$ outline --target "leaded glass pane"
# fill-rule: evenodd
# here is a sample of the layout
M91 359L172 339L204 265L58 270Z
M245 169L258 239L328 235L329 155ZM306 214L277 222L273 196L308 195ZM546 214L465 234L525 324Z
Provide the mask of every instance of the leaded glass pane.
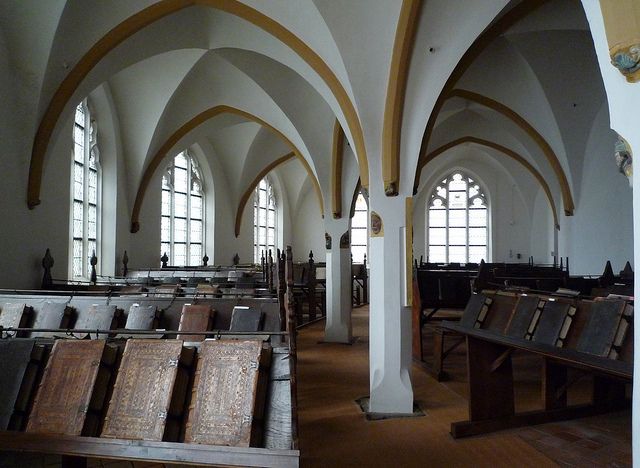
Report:
M467 262L466 255L466 246L449 246L449 263L454 262L465 263Z
M467 210L449 210L449 227L465 227L467 224Z
M161 212L162 216L170 216L171 214L171 192L167 190L162 190L162 199Z
M194 220L192 219L190 223L190 241L193 243L202 243L202 222L198 220Z
M467 239L466 228L449 228L449 245L467 245Z
M467 197L466 192L449 192L449 208L460 209L465 209L467 206Z
M89 203L96 204L97 202L97 172L91 169L88 174L89 175L88 186L88 196L87 198Z
M200 266L202 263L202 248L200 244L190 243L190 257L189 266Z
M194 219L202 219L202 197L198 196L191 195L191 218Z
M187 223L186 219L174 218L174 242L183 242L183 243L187 241Z
M362 245L367 246L367 230L360 228L352 228L351 233L351 245Z
M160 257L162 257L166 252L168 256L171 252L170 245L169 243L163 243L161 244L161 248Z
M96 236L97 228L97 209L95 205L89 205L87 210L88 218L87 233L87 237L94 240L98 237Z
M469 262L478 263L482 260L487 260L487 250L486 246L479 247L469 246Z
M429 246L428 253L428 257L430 262L437 263L446 263L446 246Z
M469 209L469 225L477 227L480 226L487 226L487 209Z
M174 193L174 216L178 217L187 218L187 195L180 193Z
M460 173L455 173L449 182L449 186L448 187L449 191L454 191L458 190L465 191L467 186L466 182L463 177Z
M258 213L258 225L261 226L266 226L266 209L264 208L259 208Z
M175 243L174 247L173 266L186 266L186 244L180 243Z
M469 245L487 245L487 231L484 227L482 228L469 228Z
M84 231L83 223L84 215L84 207L82 201L74 201L73 208L73 238L82 238Z
M351 222L352 228L366 228L367 226L368 217L367 215L367 211L358 211L356 212L355 212Z
M429 245L446 245L447 241L446 240L446 228L429 228Z
M351 248L351 253L353 258L353 262L356 263L363 263L367 250L367 246L352 245Z
M185 152L180 152L174 159L174 166L177 168L182 168L186 170L188 166L187 165L188 163L187 158Z
M161 241L163 244L169 245L171 239L170 230L170 223L171 225L170 217L166 216L162 216L161 221Z
M268 226L272 227L275 226L275 211L271 209L269 209L267 213L267 220Z
M429 212L429 218L428 222L430 227L446 227L446 210L430 209Z
M188 184L187 175L187 171L188 170L176 167L174 170L174 191L182 193L187 193Z

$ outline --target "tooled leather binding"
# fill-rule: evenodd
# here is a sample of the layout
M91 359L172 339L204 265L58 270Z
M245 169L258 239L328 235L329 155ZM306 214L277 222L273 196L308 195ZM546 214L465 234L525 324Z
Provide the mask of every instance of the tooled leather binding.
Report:
M263 316L263 312L259 310L240 306L235 306L232 312L231 322L229 330L234 331L251 332L260 331L262 327Z
M129 310L125 327L126 329L135 330L150 330L157 327L157 319L158 315L156 307L151 305L147 306L141 306L138 304L132 304Z
M73 328L77 329L108 330L114 328L117 324L117 318L120 314L121 311L114 305L107 305L93 304L80 313ZM90 333L74 333L74 336L81 338L87 337ZM102 339L106 338L108 335L104 333L100 333L98 337Z
M211 329L215 312L209 305L197 305L185 304L182 309L179 327L179 331L207 331ZM187 342L204 341L206 335L198 335L181 334L176 337L177 339Z
M131 339L127 341L109 405L102 432L100 437L160 441L163 437L183 343L179 340Z
M211 445L248 446L252 443L252 430L262 349L262 343L258 341L216 341L210 340L203 343L200 348L191 404L189 410L185 436L185 442Z
M35 317L32 326L35 329L44 329L48 328L53 329L57 328L62 329L68 328L70 315L72 310L66 303L58 302L45 302L41 309L34 312ZM51 337L57 333L51 332L31 332L31 338L40 337Z
M25 303L4 303L0 308L0 326L6 328L12 328L25 327L28 321L31 308L27 307Z
M84 430L88 414L91 409L98 411L102 409L103 400L91 407L92 400L98 381L104 388L108 384L110 373L105 370L106 375L98 380L105 352L105 340L59 340L55 342L38 390L27 426L27 432L71 435L94 435L95 425L91 423L91 428L88 432ZM111 357L104 357L107 365L115 356L115 351L106 353ZM101 388L96 391L104 395L107 389Z

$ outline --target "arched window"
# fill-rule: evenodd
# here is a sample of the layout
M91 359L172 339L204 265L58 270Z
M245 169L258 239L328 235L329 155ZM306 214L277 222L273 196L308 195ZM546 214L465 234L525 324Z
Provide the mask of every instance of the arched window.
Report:
M469 262L473 263L488 259L488 206L486 197L479 185L474 179L459 171L456 171L440 181L428 199L427 212L427 243L428 261L435 263L445 263L454 262L465 263Z
M91 274L90 260L94 252L98 255L99 240L100 182L99 153L96 140L96 127L91 118L86 98L76 107L73 132L74 147L73 151L72 220L71 232L72 244L71 249L72 253L71 272L73 279L88 279ZM99 262L96 267L99 272Z
M176 156L171 164L166 168L162 181L161 240L161 254L166 253L169 258L169 264L176 266L198 266L202 264L202 260L204 248L203 242L204 214L204 197L201 173L195 160L186 150Z
M254 199L254 261L257 265L261 260L263 250L266 258L269 248L275 255L275 247L277 236L277 205L272 185L265 176L260 182L255 190Z
M356 198L354 213L351 222L351 251L353 263L363 263L365 255L367 255L368 229L368 205L361 191Z

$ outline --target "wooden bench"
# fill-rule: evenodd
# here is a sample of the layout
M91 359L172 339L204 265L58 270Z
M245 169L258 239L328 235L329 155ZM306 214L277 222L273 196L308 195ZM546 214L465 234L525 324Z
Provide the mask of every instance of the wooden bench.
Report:
M454 438L480 434L513 427L589 416L625 407L628 403L625 398L625 384L632 381L633 355L632 306L623 301L557 300L545 297L519 295L509 302L493 296L478 294L471 299L460 323L442 323L444 329L464 336L467 344L467 354L469 401L469 420L452 423L451 432ZM523 413L515 413L513 370L511 358L514 351L531 353L542 357L542 409ZM584 405L567 405L567 390L574 382L568 378L567 368L574 368L594 375L591 403ZM497 299L502 309L494 308ZM509 312L509 303L514 305Z

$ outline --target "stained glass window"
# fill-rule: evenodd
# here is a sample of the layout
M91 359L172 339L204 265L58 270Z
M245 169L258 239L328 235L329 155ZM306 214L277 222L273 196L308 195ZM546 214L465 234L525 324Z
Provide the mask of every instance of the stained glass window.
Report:
M270 249L274 258L277 238L277 205L274 192L273 187L267 178L263 178L256 188L254 195L254 263L259 264L264 251L265 259L268 255Z
M99 238L99 200L100 180L99 155L96 139L96 126L91 117L86 99L76 107L74 118L73 138L72 199L71 252L72 250L71 273L73 279L90 279L91 271L90 259L95 251L100 263L100 258L98 254ZM95 268L99 270L99 262Z
M427 257L429 262L436 263L448 263L452 262L467 263L476 263L483 259L487 262L488 256L488 206L486 197L477 181L461 172L455 172L439 182L430 195L427 206Z
M166 168L162 181L161 216L161 257L165 252L169 258L169 264L175 266L201 266L204 253L204 197L201 173L196 161L186 150L176 156L170 165Z

